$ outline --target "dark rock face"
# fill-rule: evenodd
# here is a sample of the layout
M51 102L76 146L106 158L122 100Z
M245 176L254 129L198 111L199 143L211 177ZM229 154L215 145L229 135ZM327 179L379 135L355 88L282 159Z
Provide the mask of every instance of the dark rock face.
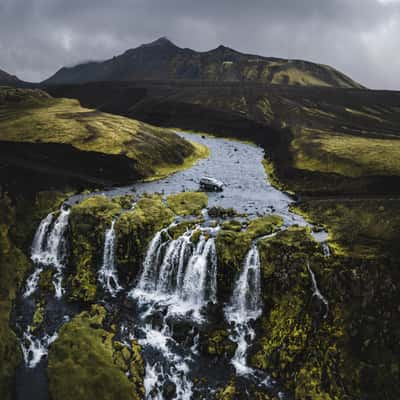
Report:
M289 85L311 86L354 87L361 87L360 85L341 73L330 67L305 61L270 58L254 55L244 54L224 46L220 46L207 52L197 52L188 48L183 49L178 47L164 37L153 42L128 50L123 54L103 62L90 62L69 68L64 67L43 83L48 84L63 84L80 83L94 81L123 81L146 80L233 81L251 81Z
M83 186L104 186L116 183L125 183L133 181L139 178L134 161L123 155L107 155L102 153L81 151L68 144L29 143L0 141L0 164L9 171L1 177L1 181L4 186L13 184L12 175L17 181L18 171L26 171L26 173L39 176L43 183L38 185L45 187L51 186L56 187L62 187L73 182L78 182ZM28 180L27 185L32 184Z
M18 83L19 81L19 79L15 76L8 73L0 69L0 83L6 84L7 83L13 84L14 83Z

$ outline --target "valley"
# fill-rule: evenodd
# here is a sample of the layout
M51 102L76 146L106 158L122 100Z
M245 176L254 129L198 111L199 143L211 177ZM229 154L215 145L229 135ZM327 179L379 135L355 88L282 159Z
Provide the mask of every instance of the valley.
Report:
M0 398L7 400L127 399L166 400L282 400L358 400L397 399L399 395L399 288L400 92L370 90L330 67L307 62L246 55L224 46L203 53L179 48L165 38L128 51L114 59L64 68L40 84L27 84L8 74L0 74L0 123L0 359ZM223 192L202 192L198 183L206 175L224 182Z

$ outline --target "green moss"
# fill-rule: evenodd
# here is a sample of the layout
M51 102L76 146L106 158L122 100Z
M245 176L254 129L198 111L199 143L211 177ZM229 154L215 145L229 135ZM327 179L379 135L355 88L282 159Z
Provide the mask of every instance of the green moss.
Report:
M46 269L40 274L38 286L40 290L40 293L42 297L49 295L51 296L54 294L55 290L53 283L53 280L54 270L50 268L49 268L47 269Z
M50 349L48 370L49 380L49 389L52 399L56 400L71 399L89 399L93 398L139 400L144 395L143 380L144 368L138 345L134 344L136 350L127 349L129 356L127 361L122 355L124 347L117 351L113 344L113 334L105 330L102 326L105 315L105 309L99 306L93 306L89 312L83 312L61 328L59 336ZM124 373L129 371L134 375L128 376Z
M196 244L199 240L201 235L201 231L200 229L196 229L193 233L191 237L191 241Z
M263 165L268 178L268 182L274 187L279 190L283 191L287 189L286 188L279 179L276 172L274 165L274 163L270 160L266 158L264 158L262 162Z
M173 239L176 239L182 235L188 230L192 229L201 222L200 218L195 220L185 221L180 222L180 223L173 226L168 230L168 232Z
M38 301L36 304L35 312L34 312L31 325L31 329L33 333L38 330L41 326L44 320L44 305L43 301Z
M10 228L16 224L16 212L10 200L7 196L3 195L0 198L0 358L2 361L0 364L0 398L7 400L12 398L15 369L18 364L21 360L21 355L16 337L10 326L9 322L12 305L17 293L21 286L29 265L28 259L22 252L13 242L10 233Z
M243 223L239 221L235 220L229 220L231 221L226 221L221 224L221 228L225 230L236 231L234 232L239 232L241 231L243 227Z
M85 200L72 208L70 218L71 245L72 253L71 261L72 269L69 278L69 284L70 290L69 295L71 299L77 301L90 302L94 300L96 295L96 273L101 258L104 241L105 232L109 227L113 218L121 211L121 207L118 203L103 196L96 196Z
M329 233L329 244L336 253L355 257L372 258L387 255L397 259L400 255L398 248L398 233L400 229L400 202L395 200L383 200L333 201L325 201L311 200L297 205L296 212L302 213L307 219L323 226Z
M175 214L183 216L192 215L201 215L201 210L207 207L208 202L208 198L205 193L197 192L184 192L180 193L174 194L167 197L167 205Z
M253 240L262 236L277 231L282 224L282 218L275 216L267 216L250 221L248 225L247 229L243 231L239 231L239 224L232 221L225 225L228 229L223 228L218 234L216 240L216 247L218 259L218 291L222 301L226 301L230 293L232 293L233 287L237 274L240 270L246 254L250 248Z
M134 209L123 214L118 218L115 225L117 240L116 261L120 271L127 275L128 279L134 278L139 270L148 244L154 235L163 228L169 225L174 220L174 213L162 203L161 197L157 196L151 196L140 199L137 203Z
M312 239L307 228L291 228L286 231L278 233L275 237L259 241L264 305L266 311L262 318L259 335L250 358L251 365L268 371L286 385L288 390L293 391L296 399L343 399L350 392L357 397L360 390L359 371L357 364L349 349L349 336L346 330L346 301L343 297L342 287L338 279L340 267L333 258L325 259L321 256L318 246ZM306 262L309 262L316 276L319 288L331 305L327 318L323 319L324 311L322 303L316 298L312 296L313 290L310 277L306 268Z
M123 195L125 196L120 196L113 199L113 201L119 204L123 209L127 210L131 208L134 202L134 196L130 195Z
M190 141L189 142L192 146L192 154L188 156L184 159L182 163L178 164L169 164L165 163L158 165L154 166L154 171L151 177L144 180L146 181L151 181L161 179L167 176L183 170L188 169L194 166L199 160L207 158L210 156L210 151L208 147L199 143Z
M277 231L283 224L283 220L280 216L274 215L269 215L263 217L252 220L250 222L248 225L246 234L252 238L256 238L270 234Z
M229 332L220 328L219 330L213 331L206 334L206 337L201 339L200 348L202 352L207 355L212 357L216 357L220 360L224 358L229 361L233 356L237 348L237 344L233 342L229 337Z
M234 382L231 382L229 385L217 392L216 396L216 400L235 400L238 393Z
M222 302L227 301L233 290L234 283L238 272L239 272L245 256L251 245L251 239L243 233L230 230L221 230L216 237L216 248L218 260L218 269L217 276L219 301Z

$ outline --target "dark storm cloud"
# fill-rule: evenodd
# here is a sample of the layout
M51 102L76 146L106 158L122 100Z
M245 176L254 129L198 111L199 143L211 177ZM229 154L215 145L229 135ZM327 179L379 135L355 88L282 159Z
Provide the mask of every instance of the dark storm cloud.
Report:
M195 0L7 0L0 0L0 67L27 80L40 80L49 76L63 65L72 65L80 61L105 59L160 36L167 36L179 46L203 50L211 49L222 43L245 52L292 58L301 58L332 65L370 87L400 89L398 74L400 67L399 39L400 35L400 1L391 0Z

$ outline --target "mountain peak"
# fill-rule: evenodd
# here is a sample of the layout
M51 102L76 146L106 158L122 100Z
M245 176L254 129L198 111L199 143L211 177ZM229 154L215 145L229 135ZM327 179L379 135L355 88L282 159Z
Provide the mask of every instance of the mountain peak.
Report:
M175 80L206 81L257 81L263 83L290 85L348 87L359 87L360 85L341 73L332 71L326 67L311 63L305 64L301 61L291 61L279 59L278 68L271 68L271 60L277 60L249 54L244 54L222 44L210 51L197 52L191 49L178 47L166 37L161 37L154 41L129 50L119 56L115 57L104 62L81 64L73 68L61 70L47 80L45 84L61 84L80 83L94 81L106 81Z
M164 36L165 37L161 37L154 41L146 44L141 45L143 46L150 47L157 46L172 46L176 47L177 46L166 37Z

